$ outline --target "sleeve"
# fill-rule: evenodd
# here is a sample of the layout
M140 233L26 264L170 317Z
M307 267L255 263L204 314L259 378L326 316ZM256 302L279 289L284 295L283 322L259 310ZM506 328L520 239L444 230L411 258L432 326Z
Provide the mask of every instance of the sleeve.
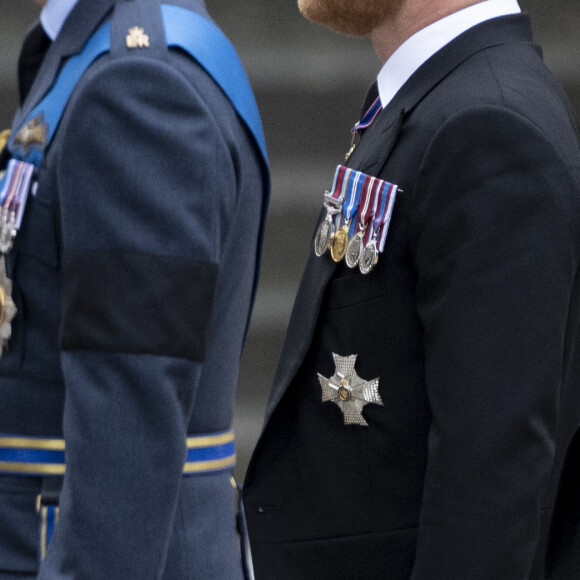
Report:
M416 254L418 312L423 325L427 389L432 415L422 509L412 580L528 580L539 534L541 498L552 466L568 307L577 266L577 189L569 170L543 135L525 119L504 109L491 107L465 111L448 120L435 135L421 166L415 190L412 228Z
M58 171L62 246L61 361L66 391L64 418L67 464L59 523L38 578L43 579L70 578L118 580L160 578L170 541L185 456L187 428L203 362L224 235L235 203L236 183L229 150L204 100L191 83L167 64L135 58L108 62L89 71L77 89L63 122Z

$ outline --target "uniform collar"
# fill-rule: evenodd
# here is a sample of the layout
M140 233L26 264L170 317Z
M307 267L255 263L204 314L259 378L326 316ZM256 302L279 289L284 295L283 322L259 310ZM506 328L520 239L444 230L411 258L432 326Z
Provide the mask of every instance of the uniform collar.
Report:
M47 51L31 89L23 105L18 111L14 121L14 126L20 125L31 111L40 101L53 84L64 59L80 52L90 36L103 21L113 8L115 0L77 0L69 13L64 16L65 20L61 25L62 29ZM56 0L49 0L45 8L50 4ZM68 2L72 0L61 0Z
M79 0L48 0L47 4L43 8L40 15L40 20L45 31L52 41L56 40L58 35L70 13Z
M448 16L434 23L418 32L404 42L385 63L377 78L380 99L383 109L389 104L397 93L418 68L441 49L463 33L475 26L493 18L521 13L517 0L485 0Z

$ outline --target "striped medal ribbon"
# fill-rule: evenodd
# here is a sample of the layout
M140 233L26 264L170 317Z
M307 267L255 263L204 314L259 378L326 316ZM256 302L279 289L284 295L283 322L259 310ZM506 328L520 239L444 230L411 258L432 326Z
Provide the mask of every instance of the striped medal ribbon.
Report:
M375 177L364 175L363 190L360 199L357 214L358 218L357 222L358 226L358 231L351 237L347 246L345 261L349 268L357 267L364 248L366 234L373 215L373 208L376 199L377 183L379 180Z
M378 262L379 254L383 251L389 226L397 190L397 186L385 181L380 181L378 188L378 193L375 199L375 205L373 213L372 228L369 238L360 257L359 264L359 268L362 274L366 275L372 271Z
M350 173L346 188L345 202L342 209L342 226L336 232L332 241L330 248L332 258L335 262L339 262L344 258L349 240L351 227L353 220L353 215L356 213L365 177L361 172L350 170Z

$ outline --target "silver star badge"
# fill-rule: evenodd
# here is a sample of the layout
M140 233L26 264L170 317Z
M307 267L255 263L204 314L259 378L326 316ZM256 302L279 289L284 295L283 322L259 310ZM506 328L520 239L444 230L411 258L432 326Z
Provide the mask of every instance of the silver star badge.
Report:
M358 354L345 357L332 353L335 364L335 374L329 379L318 373L318 378L322 388L322 402L332 401L341 409L344 416L344 425L354 424L364 426L369 425L362 415L362 410L365 405L371 403L383 406L383 402L378 391L379 378L367 381L359 377L354 368Z

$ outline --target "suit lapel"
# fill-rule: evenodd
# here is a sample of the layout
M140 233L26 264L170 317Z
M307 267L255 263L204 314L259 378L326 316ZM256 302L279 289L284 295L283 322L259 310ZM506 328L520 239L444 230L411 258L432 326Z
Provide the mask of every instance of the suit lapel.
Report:
M63 61L67 58L81 52L87 40L100 24L113 7L115 0L80 0L67 19L57 39L52 43L45 56L36 78L25 101L15 117L13 128L20 126L34 108L42 99L54 83L59 72Z
M431 90L457 67L471 56L484 49L509 42L520 41L528 42L532 40L528 17L519 15L491 20L471 29L446 46L420 67L366 132L362 140L349 159L347 165L368 174L376 176L380 173L395 145L404 119ZM310 254L295 302L266 412L266 423L273 412L303 361L309 348L316 325L325 289L337 265L327 256L318 259L311 247Z

